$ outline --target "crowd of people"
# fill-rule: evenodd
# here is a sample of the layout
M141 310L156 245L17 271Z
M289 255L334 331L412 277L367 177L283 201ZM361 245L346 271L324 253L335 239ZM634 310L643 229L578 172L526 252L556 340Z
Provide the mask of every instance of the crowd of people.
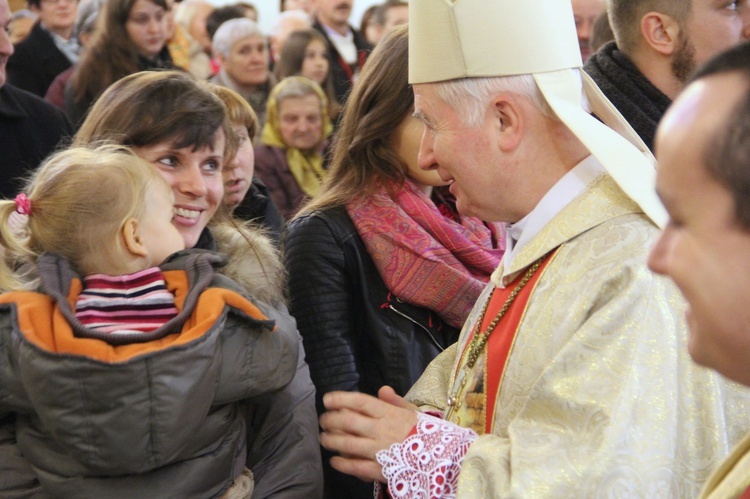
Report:
M750 0L496 0L386 0L367 9L356 30L350 18L354 0L282 0L270 33L262 32L254 4L243 2L217 7L204 0L32 0L16 13L0 4L0 214L0 497L328 497L702 497L717 499L750 497L749 287L743 277L750 240Z

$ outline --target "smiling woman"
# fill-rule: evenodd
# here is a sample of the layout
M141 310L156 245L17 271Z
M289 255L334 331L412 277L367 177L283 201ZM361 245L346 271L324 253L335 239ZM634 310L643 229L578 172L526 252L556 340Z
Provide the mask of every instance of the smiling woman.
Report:
M67 85L65 92L65 104L66 112L73 123L81 123L89 107L109 85L126 76L144 70L173 67L172 60L166 45L166 0L112 0L107 2L102 13L103 21L101 28L96 30Z
M212 93L207 84L196 81L187 74L173 71L136 73L115 83L97 101L74 139L74 146L87 146L103 141L112 141L129 146L167 181L174 195L175 215L173 222L184 239L187 248L216 250L229 255L229 263L219 271L237 281L244 295L250 297L266 317L274 321L276 328L293 330L299 344L300 340L283 300L283 269L272 243L253 226L217 222L228 217L222 204L223 188L223 165L235 155L236 145L233 129L222 101ZM314 393L303 351L300 346L296 373L290 384L275 394L255 403L248 403L243 425L248 427L246 463L255 476L255 493L261 498L278 494L293 497L319 497L321 492L321 466L317 434L318 428L314 405ZM208 496L204 494L186 494L183 496ZM278 455L284 455L283 463L278 462Z

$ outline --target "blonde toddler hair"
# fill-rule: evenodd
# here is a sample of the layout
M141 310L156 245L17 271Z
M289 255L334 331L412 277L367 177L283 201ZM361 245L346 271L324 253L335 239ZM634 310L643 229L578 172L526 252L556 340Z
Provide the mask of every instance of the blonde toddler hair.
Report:
M124 146L105 144L89 148L79 147L56 153L42 164L22 192L29 199L30 212L21 228L17 223L19 208L24 201L0 200L0 244L4 249L4 257L0 263L0 290L35 288L36 284L27 272L42 253L54 253L68 260L78 272L84 275L96 273L114 273L106 269L121 269L126 254L120 233L126 221L132 217L139 219L144 213L146 191L153 182L164 182L155 169Z

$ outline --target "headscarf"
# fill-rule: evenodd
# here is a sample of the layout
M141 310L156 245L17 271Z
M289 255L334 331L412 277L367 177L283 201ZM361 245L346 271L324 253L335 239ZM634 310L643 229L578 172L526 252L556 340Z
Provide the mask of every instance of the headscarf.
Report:
M323 159L319 148L308 151L290 147L283 141L279 128L278 95L291 84L300 84L311 89L315 93L307 95L317 95L321 103L322 129L321 144L333 132L333 126L327 111L328 107L327 99L323 91L317 83L302 76L292 76L284 79L273 88L267 103L267 113L266 122L261 133L261 143L286 150L287 163L292 174L304 193L310 197L317 195L325 172L323 168ZM289 95L285 99L303 96Z

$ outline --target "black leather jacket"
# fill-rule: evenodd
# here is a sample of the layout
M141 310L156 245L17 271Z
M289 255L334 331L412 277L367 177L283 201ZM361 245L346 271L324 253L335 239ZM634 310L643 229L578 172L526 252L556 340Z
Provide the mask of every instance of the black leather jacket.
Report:
M427 309L405 303L389 292L344 207L336 207L305 215L290 222L284 236L285 261L289 276L290 311L297 320L317 393L319 411L322 395L331 390L355 390L375 395L382 385L390 385L399 395L404 395L421 374L431 360L458 338L458 330L442 322L438 315Z

